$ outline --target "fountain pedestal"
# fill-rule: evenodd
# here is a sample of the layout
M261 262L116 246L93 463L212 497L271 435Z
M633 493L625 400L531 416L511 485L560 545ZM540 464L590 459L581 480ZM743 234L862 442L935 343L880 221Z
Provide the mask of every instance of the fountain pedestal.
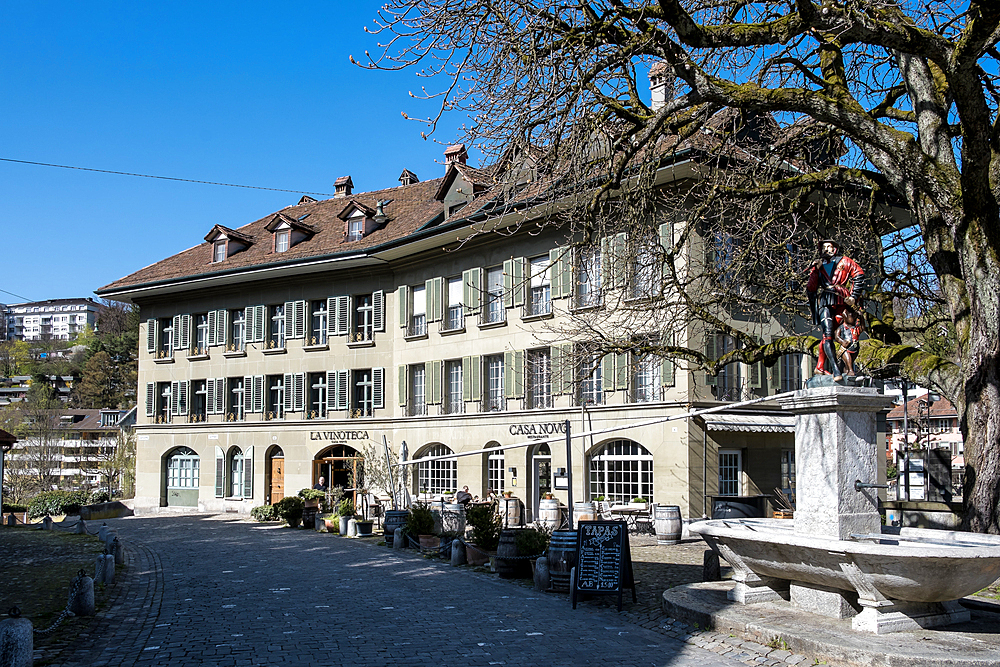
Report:
M878 483L877 413L890 405L892 400L873 389L834 386L811 389L778 400L782 408L796 414L795 448L796 490L795 533L848 541L852 534L879 534L881 529L877 492L873 489L855 490L855 482ZM849 618L860 612L858 596L846 591L792 581L788 589L791 603L803 610L835 618Z

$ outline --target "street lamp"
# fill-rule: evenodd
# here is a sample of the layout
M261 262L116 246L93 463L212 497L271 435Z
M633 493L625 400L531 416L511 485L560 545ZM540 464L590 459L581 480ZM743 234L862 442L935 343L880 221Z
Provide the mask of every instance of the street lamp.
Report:
M10 451L15 443L17 442L17 438L4 430L0 429L0 516L2 516L2 508L3 488L5 468L5 459L6 453Z

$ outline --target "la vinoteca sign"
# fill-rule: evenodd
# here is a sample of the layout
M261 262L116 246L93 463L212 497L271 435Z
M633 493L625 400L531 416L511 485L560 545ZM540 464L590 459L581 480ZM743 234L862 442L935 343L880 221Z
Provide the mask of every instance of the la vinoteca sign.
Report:
M339 431L314 431L310 432L310 440L328 441L341 442L357 440L369 440L369 432L360 430L343 430Z
M530 439L541 439L559 434L565 433L566 429L565 422L550 422L546 423L512 424L509 429L511 436L517 436L526 437Z

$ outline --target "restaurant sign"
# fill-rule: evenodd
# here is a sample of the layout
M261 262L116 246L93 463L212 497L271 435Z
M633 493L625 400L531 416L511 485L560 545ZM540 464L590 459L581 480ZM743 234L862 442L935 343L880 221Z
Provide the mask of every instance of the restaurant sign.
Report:
M522 436L531 439L542 439L566 432L566 426L565 422L549 422L546 423L512 424L509 429L510 434L514 436Z
M324 431L322 432L310 431L310 440L319 440L339 442L344 442L354 440L369 440L369 432L360 430L343 430L339 431Z

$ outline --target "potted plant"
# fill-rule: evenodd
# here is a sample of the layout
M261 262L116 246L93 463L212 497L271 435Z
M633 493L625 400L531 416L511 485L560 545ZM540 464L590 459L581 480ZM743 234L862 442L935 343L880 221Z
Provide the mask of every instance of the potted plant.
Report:
M470 565L483 565L489 560L490 552L495 552L499 543L502 524L495 504L481 504L470 506L467 511L466 519L468 524L472 527L472 542L467 545L467 560Z
M543 499L550 500L554 499L554 494L550 492L544 492L542 496Z
M644 510L647 509L648 503L647 499L643 497L634 497L631 502L630 505L638 509Z
M277 515L291 527L294 528L298 527L302 518L304 503L303 499L296 496L289 496L284 498L274 505L274 509Z
M348 531L348 522L354 515L355 509L353 501L348 498L343 498L338 507L338 514L340 518L339 533L341 535L346 535Z
M297 495L304 500L304 507L309 508L314 508L318 509L321 501L325 498L325 492L316 489L302 488Z
M438 547L438 538L433 534L434 524L434 517L429 506L425 503L418 502L411 507L406 523L406 533L411 536L419 540L421 548L434 549Z

